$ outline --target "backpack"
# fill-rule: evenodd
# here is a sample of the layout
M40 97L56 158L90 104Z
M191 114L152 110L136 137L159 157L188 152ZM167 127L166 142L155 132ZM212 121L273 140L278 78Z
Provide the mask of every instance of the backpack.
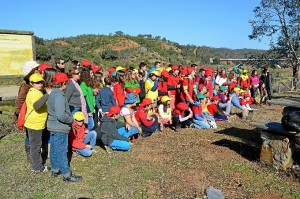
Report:
M285 138L281 140L275 140L265 139L263 143L261 148L260 161L267 165L273 165L276 169L285 170L288 168L291 168L293 164L292 153L289 142L289 138Z
M24 101L20 110L19 116L17 121L17 125L20 130L24 130L24 126L26 118L25 118L27 110L27 108L26 101Z

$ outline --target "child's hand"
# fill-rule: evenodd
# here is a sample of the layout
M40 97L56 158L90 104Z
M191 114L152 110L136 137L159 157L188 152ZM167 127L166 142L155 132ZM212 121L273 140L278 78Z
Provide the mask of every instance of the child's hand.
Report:
M87 128L85 131L86 134L90 132L89 131Z
M87 144L86 146L87 147L85 148L92 149L92 146Z
M131 127L127 122L125 128L129 131Z

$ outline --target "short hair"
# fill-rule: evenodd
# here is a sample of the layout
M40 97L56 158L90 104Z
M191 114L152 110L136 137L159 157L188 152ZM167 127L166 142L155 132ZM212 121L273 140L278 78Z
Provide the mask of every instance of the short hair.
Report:
M146 66L148 65L144 62L140 62L139 66L139 70L140 69L145 66Z
M160 61L156 61L154 65L156 66L157 65L161 63Z
M104 83L107 85L111 85L112 81L110 77L105 77L104 79Z
M191 67L196 67L197 65L198 64L193 64L195 63L191 64Z
M61 58L56 58L55 61L55 65L60 63L60 60L65 60Z

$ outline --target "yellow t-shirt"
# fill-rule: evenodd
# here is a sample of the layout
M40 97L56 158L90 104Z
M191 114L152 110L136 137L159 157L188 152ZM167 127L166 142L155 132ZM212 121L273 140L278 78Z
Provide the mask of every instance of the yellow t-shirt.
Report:
M148 78L145 83L145 89L146 95L145 97L150 99L153 101L151 102L156 102L158 97L158 89L155 90L157 91L151 91L151 90L154 85L154 81L152 81L152 80Z
M40 91L34 88L30 88L30 89L26 97L26 101L27 109L25 118L25 122L24 126L27 128L35 130L41 130L45 128L46 124L47 116L48 116L46 103L39 109L34 111L33 104L40 99L43 95L44 94Z

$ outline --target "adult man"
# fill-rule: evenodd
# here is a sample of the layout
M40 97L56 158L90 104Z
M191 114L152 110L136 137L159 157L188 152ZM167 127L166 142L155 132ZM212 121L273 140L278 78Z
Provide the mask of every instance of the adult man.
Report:
M149 71L149 75L150 74L155 70L156 70L160 67L161 63L162 62L156 61Z
M65 63L64 59L60 58L56 58L55 60L55 64L53 68L54 69L58 72L60 72L64 73L65 72L64 67L65 67Z
M179 82L180 82L179 71L179 67L176 65L174 65L170 68L172 69L172 73L168 79L168 85L169 97L171 98L170 105L172 110L176 109L175 108L175 103L178 102L178 95L180 90L180 86L181 86Z
M261 83L264 84L266 90L268 95L269 100L271 100L272 96L272 87L273 79L272 74L270 74L268 69L266 66L263 70L263 75L262 73L260 80L261 78Z

